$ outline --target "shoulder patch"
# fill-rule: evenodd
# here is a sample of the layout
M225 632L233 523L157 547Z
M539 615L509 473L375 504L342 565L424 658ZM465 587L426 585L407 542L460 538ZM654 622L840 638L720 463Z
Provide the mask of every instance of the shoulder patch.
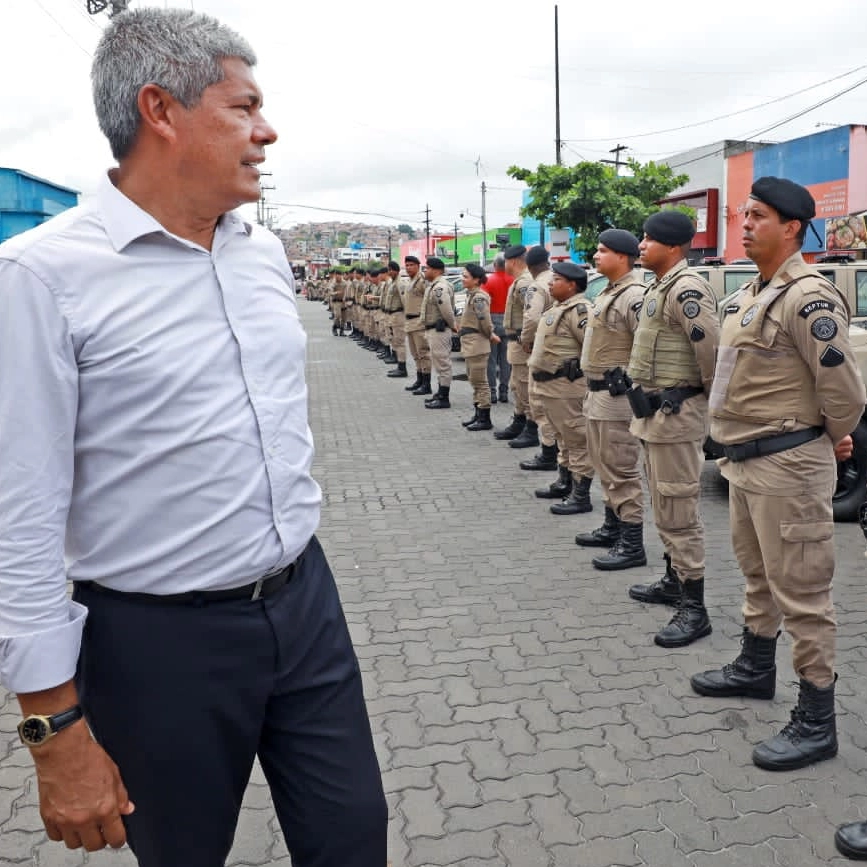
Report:
M838 330L837 324L830 316L820 316L814 320L811 326L811 334L818 340L827 342L833 339L836 335Z
M682 309L683 314L689 319L693 319L697 317L701 311L700 305L697 300L690 299L683 304Z
M759 309L759 304L753 304L745 313L741 321L741 326L745 327L751 323L757 313Z
M842 352L832 345L828 345L820 357L820 364L825 367L834 367L838 366L844 362L845 358Z
M689 337L692 342L699 342L705 338L706 334L704 330L699 325L694 325L690 331Z
M677 301L681 303L690 299L700 299L704 297L701 291L694 289L687 289L677 295Z
M807 318L812 314L818 311L823 310L830 312L834 310L836 306L834 302L822 299L818 299L808 303L801 308L797 314L803 318Z
M648 316L652 317L655 313L657 308L657 298L652 298L648 303L646 308L646 312Z
M435 295L438 300L443 298L442 297L443 295L443 291L442 287L436 287L435 290Z
M482 296L476 295L473 300L473 309L477 316L483 317L486 311L486 304L485 300Z

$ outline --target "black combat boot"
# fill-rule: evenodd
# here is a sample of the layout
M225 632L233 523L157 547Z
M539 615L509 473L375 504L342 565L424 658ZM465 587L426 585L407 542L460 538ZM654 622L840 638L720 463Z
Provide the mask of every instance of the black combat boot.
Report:
M390 378L407 378L408 374L406 364L405 362L396 362L397 365L395 369L387 372L386 376Z
M425 399L425 406L429 405L440 398L442 390L442 386L438 386L437 391L430 397Z
M469 419L465 421L461 422L462 426L466 428L472 424L478 419L479 413L478 404L474 403L474 411L473 416Z
M616 543L620 536L620 522L615 512L609 507L605 505L605 515L603 524L598 528L590 532L576 534L575 542L578 546L611 548Z
M572 477L567 465L559 465L559 470L558 479L545 488L535 490L535 497L543 499L563 499L569 494L571 487Z
M775 657L777 637L769 638L756 635L744 626L741 640L742 648L740 653L734 661L718 670L709 670L692 676L690 682L694 691L700 695L718 697L741 696L762 699L772 699L775 694L775 684L776 674Z
M449 399L450 386L440 386L438 395L432 401L425 401L426 408L431 409L443 409L450 408L451 406Z
M867 820L840 825L835 834L835 844L838 851L851 860L867 860Z
M631 598L643 602L657 604L677 605L680 601L682 587L676 572L672 567L670 555L664 554L666 565L665 572L661 579L650 584L638 584L630 586L628 594Z
M499 403L508 403L508 387L504 388L499 388Z
M386 365L396 365L399 363L397 359L395 351L389 347L388 353L383 359Z
M680 602L670 622L655 635L654 641L657 645L668 648L686 646L712 633L712 627L704 603L704 578L696 580L683 582Z
M538 426L536 422L528 418L525 422L523 430L518 435L509 442L509 446L513 448L519 448L534 447L539 445L538 430Z
M417 369L416 373L416 377L415 382L405 386L405 390L409 391L413 391L421 386L422 382L422 373Z
M550 510L553 514L562 515L572 515L592 511L592 505L589 494L592 479L587 477L573 478L570 493L561 503L551 505Z
M490 408L479 408L477 419L471 424L467 426L467 431L484 431L491 430L493 427L490 417Z
M521 432L525 426L526 416L515 414L507 427L494 433L494 438L498 440L511 440L517 437Z
M497 393L496 389L492 388L491 390L490 388L490 398L492 405L497 403L498 402Z
M612 548L606 554L592 559L592 565L597 569L604 571L613 571L642 566L646 566L647 560L646 553L643 542L643 524L639 522L621 522L619 538Z
M336 324L335 323L332 327L332 335L334 336L338 336L339 328L340 327Z
M412 394L419 395L429 395L432 393L431 386L431 375L429 372L421 374L422 382L418 387L412 391Z
M519 463L519 467L523 470L531 470L552 471L558 469L557 457L558 449L556 443L549 445L541 444L541 452L536 454L532 459L524 460Z
M753 751L752 758L755 765L767 770L794 770L835 756L838 751L834 703L835 683L822 689L801 678L798 703L791 713L791 720L780 733L759 745Z

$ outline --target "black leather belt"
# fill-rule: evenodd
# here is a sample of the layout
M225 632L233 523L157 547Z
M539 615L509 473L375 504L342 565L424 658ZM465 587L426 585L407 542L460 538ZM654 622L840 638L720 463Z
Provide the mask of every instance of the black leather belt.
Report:
M732 445L721 445L723 455L733 462L740 462L750 459L782 452L814 440L823 435L825 431L823 427L814 426L809 428Z
M461 327L459 334L461 336L472 334L478 334L480 333L479 329L474 328L470 327Z
M515 333L506 335L506 341L520 341L521 336L521 332L520 330Z
M588 390L592 392L604 391L608 391L608 385L605 380L591 379L587 378L587 384Z
M405 314L405 318L408 319L415 319L420 317L420 314Z
M553 373L551 373L544 371L534 371L530 374L535 382L545 382L564 377L567 373L561 368Z
M99 593L144 603L155 604L201 605L210 603L242 600L253 601L274 595L291 581L307 549L296 560L279 572L261 578L243 586L221 590L192 591L174 594L155 594L135 592L126 592L104 587L92 581L80 582L81 586L91 589Z
M666 415L666 411L671 412L673 405L679 407L680 403L689 398L703 393L704 389L700 386L692 387L668 388L664 389L659 392L650 392L646 394L652 408L656 411L661 411Z

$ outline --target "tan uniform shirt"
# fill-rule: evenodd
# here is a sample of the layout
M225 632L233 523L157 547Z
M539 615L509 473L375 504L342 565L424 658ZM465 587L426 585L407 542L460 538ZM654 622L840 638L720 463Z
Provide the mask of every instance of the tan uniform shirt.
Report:
M456 323L454 307L454 295L451 283L443 275L439 275L432 283L428 284L423 301L422 310L422 316L426 328L433 327L439 318L444 320L448 328L454 330Z
M490 314L490 296L482 288L475 288L468 293L466 305L462 313L460 324L460 337L461 353L465 358L470 357L489 354L491 349L490 338L493 332L493 325Z
M832 445L856 428L864 408L865 390L848 336L849 310L843 295L798 253L787 259L766 286L758 276L725 304L716 376L710 399L711 436L722 444L735 444L814 426L824 426L829 436L781 453L734 463L724 458L719 461L724 476L741 488L760 493L793 494L835 472Z
M594 300L585 332L582 355L582 368L588 378L601 379L605 371L619 366L625 371L628 365L633 336L638 327L639 315L647 286L631 271L604 289ZM601 421L630 421L633 415L626 395L613 396L606 390L588 393L584 406L585 418ZM615 342L625 348L614 352L607 351Z
M719 340L719 320L712 288L700 275L689 269L685 259L651 285L645 293L628 372L635 379L633 372L637 344L645 327L649 327L649 318L657 318L656 324L674 337L685 338L698 371L698 378L706 395L698 395L684 401L678 414L666 414L658 412L647 418L633 418L630 424L630 431L639 438L651 442L681 442L702 439L707 435L707 398L712 384L716 352ZM651 381L643 385L646 391L653 391L670 384ZM694 385L689 381L690 373L684 369L684 376L677 381L678 386Z
M424 324L421 315L424 296L427 283L420 270L415 277L406 285L404 293L404 310L406 318L406 332L424 331Z
M526 269L517 276L509 287L506 300L504 318L504 327L508 336L513 336L523 328L523 314L527 290L533 281L532 275Z
M550 287L555 273L550 268L537 275L526 289L521 338L522 346L527 353L532 351L534 341L542 314L554 305L554 300L550 293Z
M580 359L589 312L587 300L582 293L569 298L564 302L555 302L540 322L529 363L530 372L541 371L553 373L567 361L573 359ZM562 394L563 383L559 379L541 382L534 382L533 387L540 396L558 396ZM580 387L576 379L573 384L580 388L584 387L584 378L580 377Z

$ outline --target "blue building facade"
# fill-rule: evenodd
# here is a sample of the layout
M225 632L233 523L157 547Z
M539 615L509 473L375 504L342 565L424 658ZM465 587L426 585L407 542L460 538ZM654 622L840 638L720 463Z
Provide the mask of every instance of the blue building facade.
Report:
M36 226L67 209L78 205L79 192L17 169L0 167L0 242Z

